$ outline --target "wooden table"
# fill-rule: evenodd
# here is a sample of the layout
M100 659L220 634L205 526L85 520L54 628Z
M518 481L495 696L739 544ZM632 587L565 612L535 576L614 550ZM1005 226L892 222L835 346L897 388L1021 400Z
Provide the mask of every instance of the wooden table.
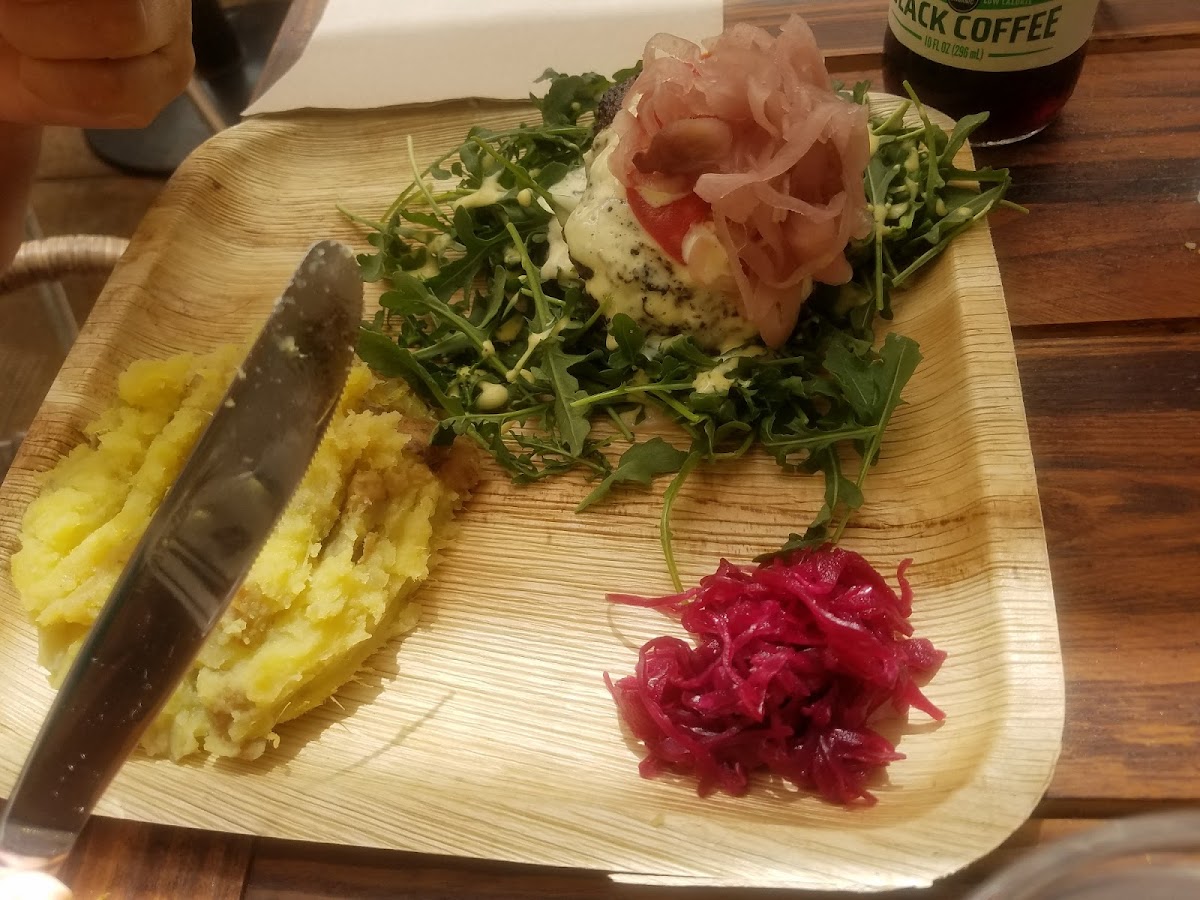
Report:
M1184 245L1200 240L1200 5L1192 0L1109 0L1103 3L1079 88L1059 122L1027 144L977 152L981 163L1011 167L1016 183L1010 198L1030 208L1030 216L997 215L993 226L1021 372L1059 613L1067 680L1067 722L1061 763L1037 815L995 854L934 889L886 895L894 900L953 897L1026 850L1112 817L1200 802L1200 481L1200 253ZM332 897L668 897L684 892L615 886L602 873L559 871L205 833L100 819L92 822L66 869L78 897L301 898ZM793 4L727 0L727 20L771 25L792 9L807 15L840 78L880 81L878 71L887 0L809 0ZM273 78L296 58L323 5L322 0L297 0L264 77Z

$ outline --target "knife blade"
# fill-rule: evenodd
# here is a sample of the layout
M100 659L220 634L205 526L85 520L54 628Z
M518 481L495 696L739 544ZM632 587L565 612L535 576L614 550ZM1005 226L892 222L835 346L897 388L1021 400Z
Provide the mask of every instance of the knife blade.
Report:
M335 241L314 243L279 299L225 395L135 549L62 684L0 817L0 867L53 871L67 855L101 795L187 671L250 568L309 465L342 393L362 315L363 287L353 252Z

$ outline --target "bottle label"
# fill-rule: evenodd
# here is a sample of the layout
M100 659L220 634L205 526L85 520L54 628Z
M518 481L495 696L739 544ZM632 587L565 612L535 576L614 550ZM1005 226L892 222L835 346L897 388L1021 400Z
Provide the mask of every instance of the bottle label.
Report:
M1078 50L1089 38L1099 0L891 0L889 7L889 27L899 42L923 57L953 67L978 71L1006 72L1038 68L1058 62Z

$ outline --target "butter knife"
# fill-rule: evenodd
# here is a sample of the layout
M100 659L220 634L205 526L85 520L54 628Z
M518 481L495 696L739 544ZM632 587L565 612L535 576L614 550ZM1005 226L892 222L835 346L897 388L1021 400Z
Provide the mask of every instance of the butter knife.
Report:
M363 308L363 287L353 253L342 244L326 240L313 245L280 298L177 479L153 517L67 675L0 816L0 868L54 871L68 854L99 798L179 683L241 583L307 469L344 388Z

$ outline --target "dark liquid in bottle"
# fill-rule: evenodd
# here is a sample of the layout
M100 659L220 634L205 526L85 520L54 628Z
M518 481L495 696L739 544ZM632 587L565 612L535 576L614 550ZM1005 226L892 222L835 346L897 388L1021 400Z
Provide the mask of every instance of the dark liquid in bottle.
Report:
M883 65L884 85L888 92L904 96L903 80L908 80L922 102L955 118L983 111L990 112L989 120L973 134L971 139L974 144L1003 143L1031 136L1044 128L1058 115L1072 93L1081 71L1087 48L1086 44L1060 61L1040 68L1009 72L985 72L952 67L927 59L900 43L889 29L885 35Z

